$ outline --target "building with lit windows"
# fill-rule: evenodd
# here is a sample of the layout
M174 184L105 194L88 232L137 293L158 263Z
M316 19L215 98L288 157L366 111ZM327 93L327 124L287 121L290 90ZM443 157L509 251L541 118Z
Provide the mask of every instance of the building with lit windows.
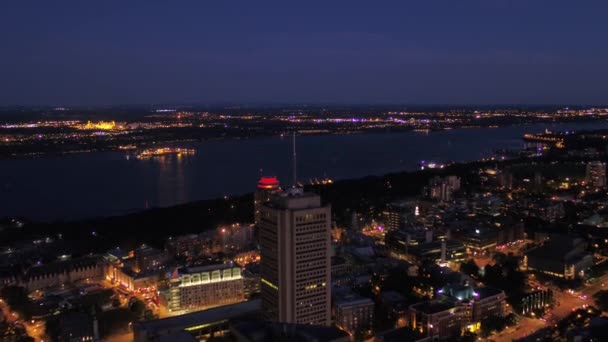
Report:
M585 271L589 269L593 264L593 256L586 251L587 243L581 238L575 238L565 235L552 235L549 240L539 247L528 251L524 256L524 262L523 267L528 270L540 272L551 276L568 279L580 278L584 277Z
M138 342L179 341L185 341L177 338L183 336L184 332L193 337L198 341L206 341L211 339L216 336L220 337L224 337L229 334L230 320L244 321L256 319L260 312L261 308L261 301L258 299L218 307L205 310L201 310L166 318L146 321L137 321L133 323L133 341Z
M410 313L412 313L412 307L416 307L418 311L422 311L415 317L410 316L410 319L423 319L422 323L418 322L418 330L424 333L425 329L420 324L426 325L428 334L433 333L433 336L442 337L453 335L457 328L449 322L441 322L445 318L444 311L446 310L452 315L456 315L456 312L460 312L461 316L456 318L460 330L465 330L475 331L479 329L481 320L494 316L504 317L506 304L506 296L503 290L490 287L474 287L457 284L451 284L440 289L437 294L437 298L433 301L417 304L410 307ZM430 331L436 327L439 331ZM431 315L425 314L430 311ZM464 317L465 313L469 317ZM429 328L431 324L434 328Z
M189 268L174 271L169 280L169 287L161 292L162 303L172 312L187 310L206 308L236 303L245 300L245 296L244 281L239 267L234 267L228 264L221 264L217 265L213 265Z
M217 240L221 243L223 252L227 253L239 251L246 249L254 242L254 224L246 224L234 223L234 224L218 227L217 232Z
M411 305L408 311L408 326L413 329L427 336L435 338L446 338L456 336L460 336L461 332L470 325L471 315L471 307L458 301L447 298L441 298L443 299L425 301Z
M125 267L118 264L107 263L105 269L105 277L110 283L116 284L130 291L134 291L152 288L155 288L160 278L160 273L155 271L144 273L138 273L134 271L129 267Z
M492 316L498 316L502 317L505 315L506 299L506 294L502 290L490 287L480 287L474 289L472 301L473 301L472 322L478 322Z
M194 259L204 255L211 255L212 253L213 245L215 241L215 233L212 231L208 231L200 234L191 234L168 238L165 248L170 254L172 256L177 258Z
M424 241L420 242L411 238L407 232L399 231L386 233L385 240L385 244L389 251L391 257L408 261L414 263L420 262L424 260L428 260L440 263L453 262L458 262L466 259L466 248L462 243L452 240L431 241L429 242Z
M272 195L281 191L279 180L275 177L268 177L262 176L259 181L257 185L257 189L254 195L254 224L257 225L260 219L260 212L261 206L269 201Z
M57 318L57 328L55 333L51 335L52 340L61 341L79 341L77 342L100 341L98 325L96 318L85 312L69 312L61 314Z
M102 279L104 274L104 264L101 257L95 256L87 256L73 259L66 257L52 263L31 267L25 272L21 278L20 285L26 287L29 291L68 284L87 279L94 280Z
M331 325L331 319L331 252L330 236L331 210L329 205L322 205L320 196L310 193L305 193L295 188L271 197L270 201L262 206L259 225L260 231L259 235L261 259L260 269L263 312L267 320L281 322L320 325Z
M419 208L416 201L403 201L397 202L389 203L382 213L382 221L384 224L385 231L392 231L404 228L409 223L413 223L416 217L419 213Z
M474 288L469 286L452 284L439 289L438 298L446 298L457 301L464 304L468 304L471 308L471 313L470 322L476 323L491 316L498 316L502 317L505 315L506 297L504 291L491 287L478 287Z
M244 292L246 298L250 298L260 293L260 276L258 272L253 272L248 269L244 269L242 273L244 285Z
M459 177L451 175L453 176L440 177L436 176L429 180L428 186L425 188L426 196L433 199L443 202L452 201L454 193L460 190L461 186L461 181Z
M340 294L335 296L333 304L334 318L335 324L345 331L352 335L359 333L371 333L374 320L374 303L371 299L359 296L351 292Z
M160 270L164 268L168 260L168 256L166 252L158 249L143 245L134 251L135 259L135 272L147 272Z
M525 315L534 312L535 310L542 309L544 310L547 306L552 306L555 302L555 298L552 290L550 288L546 290L539 290L528 293L523 297L522 296L521 301L519 304L519 309L521 310L521 314Z
M388 317L398 322L404 321L407 314L408 306L407 299L403 295L396 291L391 290L387 291L380 291L380 300L379 302L383 309L388 313Z
M512 189L513 187L514 182L514 178L512 173L508 171L498 171L496 175L497 185L502 188L505 189Z
M606 164L599 161L593 161L588 163L587 162L586 171L586 182L591 186L601 188L606 187Z
M480 253L487 253L492 251L496 248L497 244L498 236L498 230L496 229L484 227L476 227L474 228L468 229L461 239L462 243L466 247L469 254Z

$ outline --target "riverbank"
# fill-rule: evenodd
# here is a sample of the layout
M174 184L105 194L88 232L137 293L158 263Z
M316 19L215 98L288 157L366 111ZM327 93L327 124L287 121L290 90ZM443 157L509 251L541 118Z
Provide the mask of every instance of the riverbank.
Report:
M0 216L22 216L38 221L74 220L106 216L120 216L156 207L166 207L235 194L245 194L253 190L261 174L277 176L285 187L291 178L291 138L277 136L244 140L232 140L187 144L181 147L196 149L195 155L181 157L169 156L147 160L127 159L127 152L104 152L58 157L50 157L22 160L0 161ZM457 129L431 133L413 132L342 135L300 136L297 141L298 161L298 176L302 183L309 183L311 179L330 178L335 181L383 175L403 171L417 171L422 160L442 163L474 161L489 157L497 150L518 150L523 147L522 135L528 132L551 130L581 130L608 127L604 121L584 124L571 123L548 125L544 124L513 126L499 128Z
M151 209L128 215L72 221L59 221L51 223L26 222L22 227L5 229L0 232L0 240L14 242L48 237L59 238L72 248L70 253L83 254L102 251L119 246L129 249L144 243L161 246L168 237L214 229L219 225L240 222L253 222L253 194L249 193L244 195L200 201L164 208ZM475 162L457 163L440 170L438 169L410 172L391 173L381 176L371 176L355 179L337 181L332 184L308 186L306 190L319 193L324 201L332 205L332 213L338 225L344 226L350 223L351 212L363 212L368 213L381 210L385 203L398 198L419 195L422 187L427 183L428 179L438 174L451 174L465 178L482 167L495 166L496 162ZM521 162L521 159L499 162L503 165Z
M535 117L522 119L503 117L482 118L456 124L438 124L431 121L426 125L410 125L405 122L378 127L321 125L317 127L304 125L270 127L261 129L257 127L236 127L226 126L210 127L198 126L174 128L161 128L127 131L96 131L84 132L70 127L26 129L8 129L0 127L0 160L13 160L50 157L54 158L82 154L123 151L123 146L133 146L139 149L151 148L159 146L176 146L180 144L256 139L287 135L295 131L299 135L313 136L418 132L427 133L440 132L450 130L496 128L542 124L546 125L587 123L605 120L598 117L575 116L577 117L555 119Z

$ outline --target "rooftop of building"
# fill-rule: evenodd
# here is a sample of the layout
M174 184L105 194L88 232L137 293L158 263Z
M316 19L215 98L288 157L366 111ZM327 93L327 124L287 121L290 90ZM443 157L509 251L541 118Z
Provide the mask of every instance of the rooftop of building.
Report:
M404 198L400 200L394 201L387 204L387 208L392 209L406 209L411 208L417 205L419 201L420 200L416 197L413 197L409 198Z
M549 241L539 247L529 251L527 254L528 258L536 258L547 259L564 260L565 256L570 252L574 250L579 244L584 243L582 239L566 235L552 235Z
M445 241L447 249L454 249L463 247L462 243L458 241L452 240L435 240L428 242L424 241L422 242L418 242L414 239L414 235L409 232L403 231L394 231L387 233L386 237L388 241L397 241L401 244L407 243L409 233L410 239L413 243L409 245L410 248L414 248L418 250L427 250L440 249L443 242ZM419 236L424 236L424 233Z
M479 299L483 299L498 295L505 292L503 290L491 287L479 287L474 289L474 294L477 294L476 298Z
M129 251L121 249L122 248L117 247L108 251L107 250L107 255L109 255L118 259L121 259L128 258L130 254L129 255Z
M349 305L366 305L373 304L373 301L369 298L361 296L351 291L345 292L341 292L337 291L334 295L334 306Z
M469 299L473 296L473 289L469 286L464 285L460 284L449 284L438 291L439 294L446 296L450 296L456 298L460 300Z
M35 266L26 271L25 279L29 279L29 278L52 274L56 274L65 272L69 272L73 270L85 267L90 267L94 266L100 262L100 257L95 255L91 256L86 256L78 258L72 259L68 259L55 261L50 263L38 266Z
M143 255L147 256L148 255L159 254L164 253L164 251L160 249L150 246L144 244L138 248L134 251L136 256L139 255Z
M285 191L278 193L271 197L270 202L263 204L266 206L279 209L300 209L321 208L321 199L319 195L311 192L303 192L303 190L299 188L290 188Z
M396 291L382 291L381 294L382 301L389 303L405 302L405 298L403 295Z
M387 342L394 342L411 341L413 342L427 338L423 334L408 327L403 327L401 328L395 329L384 333L382 336L382 341Z
M499 289L491 287L478 287L474 288L464 284L460 283L452 283L445 286L438 291L438 295L440 295L444 298L451 298L452 300L467 301L474 299L480 300L494 296L504 292ZM462 273L456 272L453 274L460 274Z
M418 250L424 252L434 250L440 250L443 241L434 241L422 243L418 245L411 246L409 247L415 251ZM453 240L444 240L446 244L446 250L452 250L461 248L465 248L461 242Z
M495 238L498 232L496 228L497 227L485 226L470 226L472 227L468 227L465 231L465 235L468 237L475 238Z
M157 276L163 270L151 270L138 272L134 271L132 267L127 265L124 265L126 266L120 268L121 272L130 277L134 279L140 279Z
M258 182L258 186L257 184L258 189L263 190L278 190L280 184L278 178L275 176L262 176Z
M411 305L410 308L423 313L428 314L434 314L448 310L454 308L456 304L455 301L447 299L442 299L440 300L431 300L418 303Z
M63 329L68 329L70 332L75 330L80 331L84 331L92 333L93 327L93 317L88 313L81 311L70 312L64 313L58 316L60 324Z
M257 263L248 263L244 268L244 272L248 272L252 274L256 274L259 275L261 270L261 266L259 262L255 262Z
M240 267L236 265L231 263L223 263L225 264L219 263L220 264L216 263L212 264L199 266L193 266L181 268L179 269L179 273L182 274L191 274L198 273L209 272L217 270L222 270L236 267Z
M158 338L158 342L196 342L200 341L191 334L185 331L178 331L180 332L171 333L166 335L162 335Z
M258 314L261 310L261 299L254 300L203 310L172 317L161 319L147 321L143 321L134 323L134 329L136 329L150 333L162 331L176 331L183 330L190 327L206 324L212 324L223 320L232 319L245 316Z
M334 341L349 341L350 339L347 333L335 327L330 327L314 325L300 324L294 324L267 322L251 321L243 321L232 324L230 330L233 334L237 334L244 337L248 341L255 342L260 341L288 341L293 342Z

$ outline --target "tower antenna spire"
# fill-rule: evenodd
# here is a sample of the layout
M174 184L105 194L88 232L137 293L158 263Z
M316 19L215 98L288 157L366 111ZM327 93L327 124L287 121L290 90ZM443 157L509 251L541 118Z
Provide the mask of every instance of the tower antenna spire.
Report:
M296 188L297 186L297 164L296 145L296 134L294 130L292 137L293 153L292 157L293 167L293 187Z

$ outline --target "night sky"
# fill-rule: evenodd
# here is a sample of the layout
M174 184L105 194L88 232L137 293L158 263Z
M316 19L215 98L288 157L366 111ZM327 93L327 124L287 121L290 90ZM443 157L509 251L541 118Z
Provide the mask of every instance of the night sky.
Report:
M4 0L0 4L0 105L82 105L180 103L330 103L456 104L608 104L608 1L515 0L324 1L180 1L50 1Z

